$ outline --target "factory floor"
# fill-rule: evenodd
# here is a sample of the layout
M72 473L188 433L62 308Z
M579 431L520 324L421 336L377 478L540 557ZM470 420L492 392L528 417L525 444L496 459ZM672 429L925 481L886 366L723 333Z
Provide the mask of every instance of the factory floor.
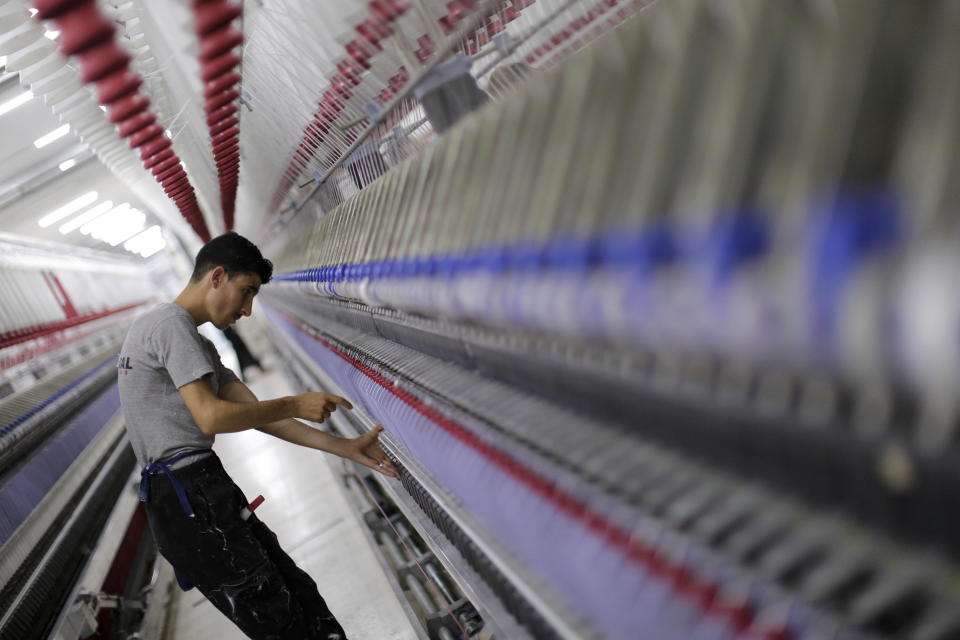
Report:
M348 504L333 468L337 460L326 454L296 446L255 431L218 436L215 448L225 467L250 501L260 494L267 498L257 511L258 516L276 533L283 548L317 583L321 594L352 640L415 640L417 636L362 531L358 517ZM246 637L196 590L184 593L177 589L165 640L241 640ZM272 370L249 381L248 385L260 399L267 399L293 394L285 378L274 365ZM257 352L268 366L271 361L270 347L261 342Z

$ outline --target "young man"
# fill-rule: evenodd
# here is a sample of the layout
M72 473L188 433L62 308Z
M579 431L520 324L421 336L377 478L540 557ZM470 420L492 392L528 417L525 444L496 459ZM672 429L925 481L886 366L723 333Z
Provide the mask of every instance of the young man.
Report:
M220 360L212 343L198 333L197 326L209 321L221 329L251 313L253 298L272 275L272 267L253 243L233 232L211 240L198 253L192 278L173 303L160 304L137 319L129 331L118 358L119 386L127 432L141 469L141 500L145 500L151 530L160 553L173 565L182 588L196 587L250 638L346 640L345 633L319 595L315 582L280 549L275 534L245 508L248 504L211 449L216 435L256 429L292 443L325 451L363 464L393 478L397 473L377 443L381 426L356 439L337 438L293 418L323 422L337 407L352 408L344 398L318 391L261 402Z

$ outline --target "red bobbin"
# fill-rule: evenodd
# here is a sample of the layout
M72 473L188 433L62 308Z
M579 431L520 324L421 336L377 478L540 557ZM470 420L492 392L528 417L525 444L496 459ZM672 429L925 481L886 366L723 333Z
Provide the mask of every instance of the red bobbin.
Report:
M222 75L206 83L204 90L204 97L209 98L231 88L240 82L241 76L233 71Z
M165 162L170 158L174 156L172 149L168 148L162 150L150 157L143 159L143 166L147 169L151 169Z
M206 120L208 127L213 125L237 113L238 109L235 104L227 104L209 113Z
M240 64L241 59L233 53L226 53L202 64L201 69L201 77L204 82L209 82L226 73L227 73Z
M201 38L226 25L242 14L242 7L238 5L233 5L223 0L212 0L212 1L194 4L193 8L196 26L196 32Z
M33 5L37 11L36 18L40 20L49 20L57 18L69 11L75 10L84 4L91 4L96 0L34 0Z
M171 140L165 136L163 136L152 141L144 145L140 148L141 160L145 160L162 150L166 149L172 145Z
M201 48L199 57L201 62L207 62L216 58L225 53L230 51L243 42L243 34L239 31L228 26L212 32L202 40Z
M142 129L129 137L128 142L131 149L137 148L163 134L164 128L157 124L152 124Z
M79 54L81 66L81 82L86 83L97 82L118 71L125 71L130 64L131 56L110 39L89 48Z
M141 86L142 82L141 78L135 73L125 70L121 73L114 73L109 75L98 82L98 99L101 104L108 105L117 100L136 91Z
M239 120L235 117L230 117L218 122L209 128L210 136L215 136L227 130L237 126L239 124Z
M156 179L160 184L172 178L181 174L186 174L180 165L179 158L174 157L175 162L162 170L158 170L154 175Z
M147 111L144 111L123 121L118 129L118 133L122 138L126 138L136 133L144 128L153 124L156 122L156 117Z
M205 112L209 114L224 106L233 102L241 96L238 91L234 89L229 89L207 99L204 106Z
M155 177L158 178L174 167L180 165L180 159L172 154L166 160L148 168Z
M215 146L219 144L223 141L239 136L239 128L235 126L223 131L215 136L212 137L212 142Z
M148 108L150 102L149 98L142 94L138 93L132 93L116 101L109 105L108 115L108 119L111 124L117 124L130 118Z
M78 54L98 44L112 39L115 32L115 27L113 22L105 18L100 12L95 2L91 1L77 4L74 8L60 14L55 18L57 25L61 32L59 43L61 52L67 56Z
M211 138L212 149L221 189L221 205L227 230L232 229L236 190L235 186L228 186L239 165L239 133L236 100L241 96L237 86L242 78L234 70L242 61L232 51L243 42L243 34L231 26L231 22L242 14L242 8L224 0L194 0L193 5L196 31L200 41L199 59L204 90L206 120Z
M221 141L217 144L213 146L213 153L215 157L219 155L228 153L237 150L239 146L239 142L237 138L228 138Z

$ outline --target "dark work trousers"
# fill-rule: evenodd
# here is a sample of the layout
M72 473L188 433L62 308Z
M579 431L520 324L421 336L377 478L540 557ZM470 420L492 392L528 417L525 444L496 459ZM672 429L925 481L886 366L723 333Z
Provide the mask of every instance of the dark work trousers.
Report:
M150 476L147 510L150 527L160 553L248 636L256 640L346 640L346 635L318 592L315 582L291 560L279 546L276 535L253 514L246 520L241 519L241 511L248 503L241 491L227 474L215 453L172 471L183 487L196 516L190 518L183 510L169 479L161 473Z

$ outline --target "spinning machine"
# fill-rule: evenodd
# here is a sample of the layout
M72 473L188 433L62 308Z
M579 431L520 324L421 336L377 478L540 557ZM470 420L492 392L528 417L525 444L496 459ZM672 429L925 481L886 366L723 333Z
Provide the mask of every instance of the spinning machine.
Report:
M396 483L344 462L341 480L423 638L946 640L960 638L960 473L957 432L960 362L955 340L960 314L957 173L960 169L960 3L953 0L384 0L326 3L287 0L178 2L35 1L35 16L17 0L0 4L0 55L115 175L146 201L181 263L208 237L233 229L259 244L276 269L258 300L266 331L297 391L325 390L350 398L357 410L335 414L328 428L349 437L383 423L385 448L401 473ZM118 494L134 463L121 438L111 356L140 305L163 299L178 279L167 261L54 256L51 247L20 242L2 272L0 483L0 637L43 637L91 615L91 597L73 581L97 565L70 551L110 534L109 517L142 528ZM162 577L134 553L127 597L140 607L114 626L158 625ZM45 40L40 20L61 35Z

